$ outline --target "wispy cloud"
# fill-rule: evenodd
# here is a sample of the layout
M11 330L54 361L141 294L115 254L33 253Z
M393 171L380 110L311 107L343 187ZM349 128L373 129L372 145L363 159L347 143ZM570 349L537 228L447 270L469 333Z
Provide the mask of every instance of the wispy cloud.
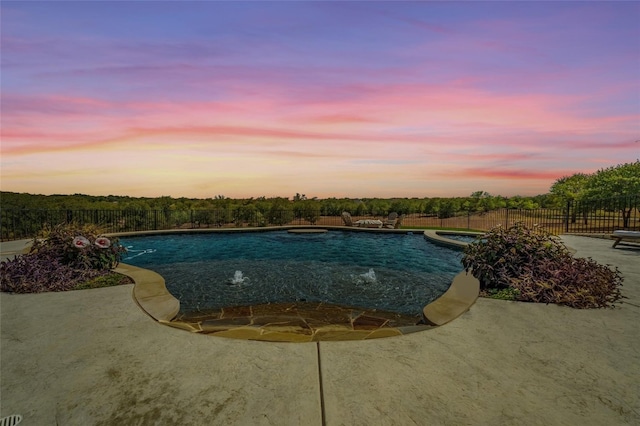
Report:
M559 176L634 160L639 155L640 87L635 70L640 59L640 24L631 17L640 13L638 3L595 4L527 3L464 5L453 3L195 3L189 9L173 3L123 3L111 8L103 4L38 4L9 2L2 5L2 188L38 192L103 192L139 195L167 194L197 196L206 191L238 196L275 195L301 191L318 196L427 196L466 195L475 190L541 193ZM115 164L124 172L114 180L95 175L78 180L97 159Z
M543 171L535 170L516 169L476 168L464 168L458 172L465 176L478 178L482 178L518 180L535 180L552 181L566 174L570 174L563 170L547 170Z

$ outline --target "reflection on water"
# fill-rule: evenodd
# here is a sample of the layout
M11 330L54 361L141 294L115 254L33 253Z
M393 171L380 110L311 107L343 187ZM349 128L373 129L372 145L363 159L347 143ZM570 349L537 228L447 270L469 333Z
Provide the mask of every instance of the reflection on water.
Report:
M130 263L131 259L140 256L147 254L155 253L157 251L154 249L134 249L133 246L126 246L127 253L124 259Z

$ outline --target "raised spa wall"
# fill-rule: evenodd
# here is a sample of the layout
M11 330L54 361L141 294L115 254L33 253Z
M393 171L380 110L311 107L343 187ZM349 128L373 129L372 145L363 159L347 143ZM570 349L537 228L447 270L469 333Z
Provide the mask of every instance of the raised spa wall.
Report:
M155 320L166 325L196 333L253 340L301 342L341 340L361 340L402 335L425 330L448 323L467 311L478 298L480 286L478 280L464 271L455 276L449 289L440 297L423 308L423 320L417 325L414 317L373 310L355 309L320 303L305 303L275 304L223 309L200 317L179 317L180 303L167 289L163 277L153 271L121 263L114 271L130 277L134 282L133 297L142 310ZM323 232L328 229L359 232L415 233L412 231L397 229L373 229L334 227L291 227L252 228L216 230L174 230L108 234L115 237L125 236L154 235L170 233L213 232L250 232L287 229L291 232ZM468 243L446 238L447 234L480 236L480 233L428 230L423 232L424 238L434 243L461 251Z

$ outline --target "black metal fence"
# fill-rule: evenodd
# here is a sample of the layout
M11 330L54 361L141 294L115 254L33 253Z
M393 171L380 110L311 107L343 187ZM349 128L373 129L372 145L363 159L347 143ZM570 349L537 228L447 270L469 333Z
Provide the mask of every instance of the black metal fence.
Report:
M342 218L338 216L321 216L319 211L307 211L301 214L292 210L271 210L266 212L244 209L187 210L47 210L25 209L0 209L0 239L9 240L35 237L44 228L62 223L94 224L100 226L106 233L174 229L260 227L268 226L301 225L343 226ZM500 209L487 212L461 212L445 218L418 213L406 214L401 227L412 228L438 228L488 230L497 225L507 226L516 222L523 222L531 226L538 225L556 234L569 233L609 233L617 229L640 230L640 195L599 200L569 201L562 208L550 209ZM355 216L353 219L384 219L384 216Z
M611 232L617 229L632 230L640 230L640 194L631 196L592 200L569 201L564 209L565 213L565 233L594 233Z
M246 211L230 209L194 210L84 210L0 209L0 240L10 240L35 237L42 229L62 223L75 223L80 225L91 224L97 225L106 233L176 229L283 226L288 225L314 225L322 218L322 224L336 226L342 224L342 217L320 217L318 212L307 213L303 216L297 215L291 210L279 210L262 213L258 211Z

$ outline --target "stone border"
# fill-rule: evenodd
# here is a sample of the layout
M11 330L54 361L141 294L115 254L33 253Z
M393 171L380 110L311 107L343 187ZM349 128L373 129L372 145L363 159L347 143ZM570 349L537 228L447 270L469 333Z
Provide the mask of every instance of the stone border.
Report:
M411 327L392 327L374 331L358 331L331 327L320 329L312 335L304 337L297 333L278 327L270 326L257 327L237 326L214 334L234 338L256 340L298 342L310 341L347 340L359 340L395 336L424 330L446 324L468 311L478 298L480 286L478 280L463 271L454 277L450 288L440 297L423 308L423 314L426 325L418 325ZM135 283L133 294L135 301L147 314L162 324L200 334L202 329L186 322L174 321L180 309L179 300L168 292L164 279L158 274L152 271L126 264L120 264L114 271L129 276ZM293 227L286 227L216 229L194 230L187 232L183 230L149 231L142 232L112 233L107 236L140 236L179 233L197 233L208 232L212 233L283 230L296 229L315 229L310 227ZM447 239L438 235L438 231L423 231L425 239L459 250L469 243ZM412 230L337 227L316 227L320 229L352 230L358 232L380 232L413 233ZM445 231L439 232L462 235L483 235L480 233Z
M288 233L299 234L313 234L324 233L328 232L328 230L324 228L304 228L302 229L288 229Z
M447 291L440 297L423 308L423 314L426 322L431 325L440 326L445 324L457 318L468 310L476 301L479 296L480 284L478 280L470 274L463 271L454 277L451 285Z
M461 250L470 244L466 242L457 240L450 239L445 237L447 235L458 235L479 237L486 234L482 232L464 231L433 230L424 230L424 237L433 243L450 248Z
M135 283L133 291L133 298L143 311L156 320L160 322L169 322L175 318L179 312L180 306L179 300L169 293L166 287L164 278L156 272L131 265L120 263L113 271L130 277Z
M445 324L458 317L468 310L475 302L479 296L480 288L480 284L478 280L470 274L463 271L454 277L451 286L442 296L423 308L423 314L427 323L438 326ZM424 238L435 244L458 250L462 250L471 243L446 238L445 235L464 235L478 237L485 234L481 232L463 231L431 230L424 230Z

